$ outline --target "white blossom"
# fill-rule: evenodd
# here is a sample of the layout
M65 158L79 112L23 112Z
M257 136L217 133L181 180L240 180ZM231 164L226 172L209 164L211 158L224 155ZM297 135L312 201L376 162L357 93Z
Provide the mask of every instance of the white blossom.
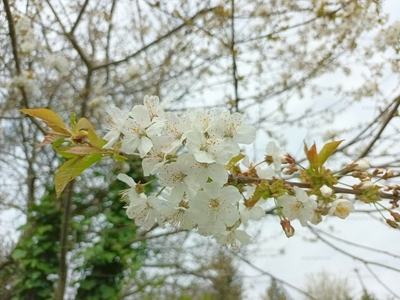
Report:
M282 207L282 211L285 217L291 221L297 218L300 222L303 227L307 225L307 221L310 221L312 218L315 210L317 206L317 202L309 197L306 192L302 189L295 186L294 188L295 192L295 196L289 195L288 194L281 196L277 199L278 205Z
M245 231L236 229L234 229L227 231L222 231L224 232L218 234L216 237L217 242L223 246L231 246L233 250L234 249L237 249L239 245L238 244L239 241L242 244L247 244L251 241L251 236L246 233Z
M354 211L354 205L349 201L345 199L338 199L333 202L329 212L330 215L335 215L342 219L345 219L350 213Z
M190 153L192 153L198 162L205 163L215 163L224 164L228 162L234 155L234 151L223 139L219 139L207 137L196 129L194 129L187 133L186 134L186 146Z
M159 168L159 176L160 182L164 185L172 188L172 195L177 198L181 198L186 192L191 197L195 196L199 188L202 183L202 181L206 182L207 178L198 175L198 163L190 153L186 153L179 156L176 162L169 163L164 165Z
M125 183L131 187L128 189L123 190L119 193L122 195L122 200L127 201L125 202L129 203L139 196L136 190L136 182L130 176L120 173L122 174L118 174L117 178Z
M149 230L153 226L155 221L157 221L159 225L164 228L165 227L164 222L165 218L161 212L166 212L171 211L172 207L168 202L159 199L154 196L148 196L150 197L143 196L139 196L132 200L127 208L126 213L129 218L134 219L137 226L142 226L145 230Z
M107 127L109 131L104 137L105 140L108 141L103 147L104 148L108 148L112 147L119 138L121 134L123 127L127 121L129 117L129 112L125 111L121 111L118 107L114 107L106 111L109 113L109 117Z
M200 234L207 235L220 233L225 231L227 227L233 226L240 216L235 204L242 198L241 195L235 187L231 186L221 188L217 183L207 183L202 191L199 191L195 197L189 199L190 208L196 209L199 213L195 221L198 225L198 230Z
M121 150L128 154L133 154L137 149L142 157L149 152L153 145L153 143L151 139L161 132L163 128L164 124L160 122L153 123L151 122L148 110L142 105L136 105L129 114L133 118L128 120L123 124L122 131L124 135L124 138L122 142Z

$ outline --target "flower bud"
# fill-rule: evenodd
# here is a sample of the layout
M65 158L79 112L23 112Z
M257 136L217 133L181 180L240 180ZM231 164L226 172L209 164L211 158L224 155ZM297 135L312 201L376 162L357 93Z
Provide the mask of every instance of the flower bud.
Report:
M384 169L380 168L376 168L373 172L372 174L375 176L379 174L383 174L384 173Z
M322 195L322 196L326 198L331 196L332 194L332 189L325 185L324 185L319 189Z
M320 212L316 211L315 210L311 220L310 221L311 223L315 225L319 224L322 220L322 216Z
M357 165L353 168L356 170L361 171L366 171L370 168L370 164L369 163L365 158L361 158L361 159L356 160L353 164Z
M353 189L356 190L367 190L371 189L375 186L373 182L369 180L363 182L362 183L357 185L353 185Z
M389 169L389 171L388 169L382 177L383 179L387 179L393 177L394 175L394 171L391 169Z
M400 214L396 212L390 211L391 216L393 217L396 222L400 222Z
M287 237L289 238L293 236L295 232L295 230L291 225L289 220L282 220L281 223L281 225Z
M391 226L391 227L396 229L400 227L399 226L395 221L388 219L386 219L386 223Z
M283 174L287 175L291 175L295 172L298 171L298 167L295 165L288 165L290 166L286 167L282 170Z

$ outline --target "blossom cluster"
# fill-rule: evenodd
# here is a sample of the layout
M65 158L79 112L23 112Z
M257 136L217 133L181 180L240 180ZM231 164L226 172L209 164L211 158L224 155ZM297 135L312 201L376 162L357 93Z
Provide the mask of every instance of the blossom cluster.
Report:
M144 176L154 175L158 177L162 187L156 194L146 196L142 185L125 174L119 174L117 178L131 187L121 192L123 199L127 202L126 211L128 217L134 219L136 224L147 230L151 229L156 222L162 227L169 224L180 230L190 230L195 228L202 235L215 237L219 243L236 247L238 243L249 243L250 237L244 230L246 224L250 219L258 220L265 216L265 211L261 205L265 202L261 199L255 203L249 201L255 192L256 183L249 183L241 190L229 181L230 172L227 164L240 154L240 144L251 144L256 139L256 128L246 123L243 115L216 108L207 111L203 109L193 109L179 115L165 109L168 102L160 103L157 96L145 96L143 105L135 105L131 111L122 111L116 107L110 110L109 131L104 138L107 142L104 148L118 147L121 152L128 155L137 155L141 157ZM332 196L332 189L324 185L320 190L319 197L308 195L303 189L296 187L291 191L276 197L277 210L282 220L281 225L289 237L295 232L289 222L297 218L304 227L309 221L317 225L322 219L322 215L335 215L341 218L347 217L354 208L352 202ZM248 162L248 158L243 156L242 164L254 173L258 179L280 179L282 163L294 163L293 158L281 151L272 141L266 148L267 156L263 162L254 166Z

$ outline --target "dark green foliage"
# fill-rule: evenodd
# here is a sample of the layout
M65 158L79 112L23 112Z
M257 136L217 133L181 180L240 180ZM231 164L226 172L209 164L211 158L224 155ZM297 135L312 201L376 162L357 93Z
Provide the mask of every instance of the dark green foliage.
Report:
M108 190L98 193L92 201L84 209L83 215L84 219L74 223L75 230L79 232L77 236L79 240L85 242L88 246L83 246L76 256L78 258L84 258L84 264L76 269L78 276L82 278L76 281L79 285L77 295L77 299L120 299L122 287L124 283L124 277L138 269L146 256L146 245L142 241L137 248L133 249L129 246L135 238L137 230L133 220L127 218L124 207L125 203L121 202L119 192L127 188L126 184L116 179L109 185ZM132 176L135 181L145 181L139 177L139 173L131 172L128 175Z
M17 246L14 250L12 254L13 259L17 262L19 269L17 278L14 284L15 288L12 299L52 299L54 291L54 280L58 272L59 261L58 260L59 246L60 220L61 214L57 207L58 200L56 198L54 189L48 188L46 194L38 203L31 206L28 213L28 219L26 224L20 228L23 232ZM50 275L54 276L52 281Z

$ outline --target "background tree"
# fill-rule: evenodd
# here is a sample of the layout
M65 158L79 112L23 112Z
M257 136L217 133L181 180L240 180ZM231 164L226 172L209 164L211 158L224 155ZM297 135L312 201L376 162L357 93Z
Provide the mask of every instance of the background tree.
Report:
M0 108L1 148L0 165L2 180L0 205L4 216L13 215L6 220L17 227L14 216L24 216L28 222L18 247L30 236L39 234L41 243L50 245L42 251L59 251L59 261L55 283L59 300L75 279L66 275L74 271L80 294L106 282L84 283L85 278L91 279L93 268L115 263L110 256L124 249L110 249L112 243L126 244L129 239L121 233L114 241L102 235L113 222L124 222L115 216L124 214L119 205L109 203L109 195L99 198L94 197L116 178L109 171L112 163L107 161L79 177L56 204L46 203L55 169L59 164L59 158L49 147L37 148L43 137L44 127L37 120L22 118L18 108L47 107L58 112L66 121L73 110L80 117L86 117L99 129L106 121L106 109L114 105L128 109L140 102L146 93L173 99L173 109L179 111L189 107L225 106L233 111L244 111L266 137L297 146L303 134L291 134L290 138L284 136L281 131L302 133L313 139L325 132L326 139L352 137L338 152L338 165L342 159L353 159L367 155L378 160L381 166L393 165L396 161L397 125L394 121L400 101L398 94L398 75L390 84L378 85L390 69L397 75L399 68L396 23L386 27L379 1L259 1L129 1L18 1L3 0L4 10L0 11L1 59L4 66L0 71L1 85ZM364 104L375 108L376 113L344 127L334 122L348 116L350 108L360 109ZM361 79L350 86L331 84L329 73L352 74ZM37 260L31 247L27 253L14 251L14 260L5 260L8 273L20 259ZM76 267L67 257L79 253L87 262ZM87 243L108 255L97 262ZM366 31L379 31L372 42ZM51 227L46 227L50 212L54 213ZM48 216L44 207L52 204ZM53 265L45 274L55 273ZM117 272L111 280L120 278ZM261 142L256 148L264 149ZM53 244L57 232L58 242Z

